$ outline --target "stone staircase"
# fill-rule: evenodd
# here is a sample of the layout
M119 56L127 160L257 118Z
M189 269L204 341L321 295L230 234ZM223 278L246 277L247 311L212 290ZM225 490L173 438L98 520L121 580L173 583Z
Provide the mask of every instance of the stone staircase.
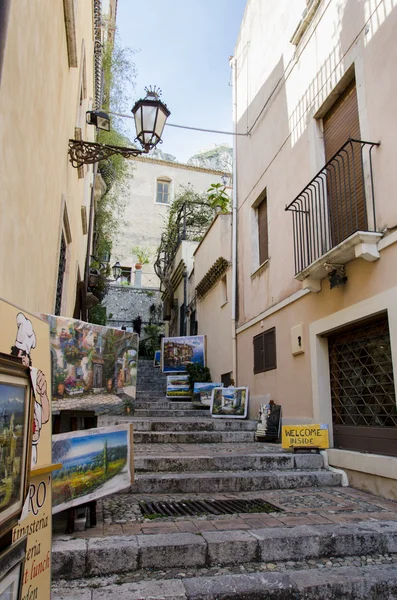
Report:
M282 451L280 446L255 442L256 421L211 419L208 411L196 410L186 401L169 401L164 398L165 378L148 363L139 363L137 407L133 416L102 416L98 425L132 422L134 426L135 456L135 482L128 493L115 494L103 500L97 527L75 535L75 539L65 536L54 538L52 571L54 580L53 595L61 600L98 600L117 596L118 600L159 599L180 600L275 599L397 599L397 504L341 486L341 474L324 468L323 456L316 454L294 454ZM273 505L274 513L238 509L242 502L255 502L259 500ZM152 511L152 519L144 518L141 509L143 504ZM226 515L219 506L228 506L231 510ZM151 381L155 389L151 396Z

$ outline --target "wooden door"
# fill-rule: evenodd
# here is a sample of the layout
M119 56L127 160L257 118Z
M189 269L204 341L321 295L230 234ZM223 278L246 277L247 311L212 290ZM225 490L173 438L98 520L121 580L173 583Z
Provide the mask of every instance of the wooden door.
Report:
M323 118L324 141L326 162L332 160L327 170L327 176L328 208L332 243L333 247L356 231L367 230L367 225L361 145L355 142L347 146L337 157L333 158L350 137L359 141L361 138L356 87L354 79Z

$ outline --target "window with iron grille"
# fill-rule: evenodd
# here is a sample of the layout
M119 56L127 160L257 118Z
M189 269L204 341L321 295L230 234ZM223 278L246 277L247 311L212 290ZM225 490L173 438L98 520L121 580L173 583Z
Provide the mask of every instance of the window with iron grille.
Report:
M267 200L267 196L266 191L263 200L258 204L257 208L258 234L259 260L259 265L261 265L267 261L269 257L268 244L268 219Z
M66 268L66 253L67 247L64 234L62 232L61 237L61 241L60 250L58 271L57 284L56 296L55 309L54 314L59 316L61 312L62 296L64 276Z
M267 371L277 368L276 351L276 332L274 327L258 335L253 338L254 356L254 374Z
M332 410L334 430L334 442L337 447L397 455L397 412L389 328L387 314L379 318L332 334L328 338Z

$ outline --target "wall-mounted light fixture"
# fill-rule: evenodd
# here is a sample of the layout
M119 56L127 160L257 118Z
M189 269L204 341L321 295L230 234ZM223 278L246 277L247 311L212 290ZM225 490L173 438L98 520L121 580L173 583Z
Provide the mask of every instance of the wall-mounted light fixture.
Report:
M78 168L85 164L94 164L113 155L118 154L127 158L147 153L162 141L161 137L167 118L171 114L167 107L159 98L162 90L155 88L145 88L146 97L137 101L132 110L134 116L136 129L136 136L135 140L140 142L142 149L115 146L73 139L69 139L69 158L73 167ZM87 123L94 125L99 129L110 131L110 118L104 111L100 110L86 112Z
M120 278L122 273L122 269L119 261L118 261L113 265L112 269L113 275L114 280L116 281Z

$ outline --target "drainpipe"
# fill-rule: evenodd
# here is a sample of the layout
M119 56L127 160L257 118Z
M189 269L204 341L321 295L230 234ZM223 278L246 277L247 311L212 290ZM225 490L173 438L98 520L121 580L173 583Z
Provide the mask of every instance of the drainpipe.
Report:
M11 0L0 0L0 85L1 83L1 79L5 50L8 24L10 8Z
M182 275L184 280L183 285L184 302L183 319L183 336L187 336L187 303L188 299L187 294L187 279L188 275L187 271L183 271Z
M235 385L238 385L237 380L237 342L236 325L237 303L237 136L233 135L233 157L232 174L233 178L232 183L232 269L232 357L232 372ZM233 133L237 134L237 59L231 58L232 74L233 108Z

